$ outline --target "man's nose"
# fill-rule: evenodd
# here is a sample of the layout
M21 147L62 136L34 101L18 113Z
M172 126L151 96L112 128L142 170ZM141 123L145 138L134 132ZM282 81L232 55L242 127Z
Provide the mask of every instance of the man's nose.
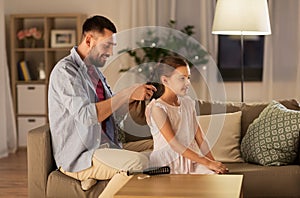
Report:
M113 55L113 46L111 46L108 51L109 54L112 55Z

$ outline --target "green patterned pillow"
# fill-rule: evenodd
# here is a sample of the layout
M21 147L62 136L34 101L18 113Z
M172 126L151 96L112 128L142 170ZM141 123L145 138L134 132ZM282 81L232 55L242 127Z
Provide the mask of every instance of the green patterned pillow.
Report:
M275 101L273 101L262 111L258 118L253 121L249 126L246 134L242 140L241 145L241 153L243 158L246 162L250 162L259 164L264 165L284 165L289 164L294 162L297 156L299 140L300 120L300 111L296 111L288 109L281 104Z

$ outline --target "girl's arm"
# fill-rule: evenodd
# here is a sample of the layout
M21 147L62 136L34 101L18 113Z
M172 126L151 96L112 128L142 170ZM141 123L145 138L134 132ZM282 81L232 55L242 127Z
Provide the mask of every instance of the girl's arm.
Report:
M169 119L167 115L160 107L154 106L153 105L152 112L152 116L156 124L160 131L160 132L171 147L174 151L191 160L204 165L206 166L217 173L225 173L226 171L226 167L221 163L213 160L205 156L200 156L195 152L181 144L176 138L175 134L173 130Z
M208 158L212 160L215 160L212 154L206 139L205 140L204 134L200 126L199 125L198 123L197 125L197 129L195 137L197 143L200 149L204 155Z

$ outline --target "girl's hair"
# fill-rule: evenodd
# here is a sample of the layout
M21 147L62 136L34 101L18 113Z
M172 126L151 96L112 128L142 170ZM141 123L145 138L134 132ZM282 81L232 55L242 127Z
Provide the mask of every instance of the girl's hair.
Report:
M157 90L153 95L151 99L156 99L162 96L164 92L165 88L163 84L160 81L161 76L171 76L172 72L179 67L184 66L188 66L188 65L187 61L183 58L179 56L167 56L163 58L159 61L159 62L154 68L152 76L149 83L148 81L147 84L150 84L156 87Z
M170 76L175 69L181 66L188 66L188 64L185 59L180 57L181 56L166 56L160 60L158 64L154 67L152 77L151 77L149 82L145 83L155 86L157 90L152 96L153 97L149 100L156 99L162 96L165 90L165 89L164 85L160 82L160 77L163 76ZM129 104L130 112L130 113L134 121L138 122L136 123L141 123L141 119L143 122L143 124L146 124L145 112L146 106L146 102L144 101L134 101Z
M188 64L184 59L178 56L167 56L163 58L162 58L158 64L156 69L159 75L161 76L165 75L166 76L170 76L174 70L181 66L187 66Z

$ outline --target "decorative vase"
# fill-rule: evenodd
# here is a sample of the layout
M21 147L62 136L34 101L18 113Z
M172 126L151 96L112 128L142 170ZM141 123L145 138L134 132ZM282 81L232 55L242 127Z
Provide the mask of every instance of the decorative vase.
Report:
M36 46L36 40L32 38L28 38L24 40L24 47L27 48L35 48Z

